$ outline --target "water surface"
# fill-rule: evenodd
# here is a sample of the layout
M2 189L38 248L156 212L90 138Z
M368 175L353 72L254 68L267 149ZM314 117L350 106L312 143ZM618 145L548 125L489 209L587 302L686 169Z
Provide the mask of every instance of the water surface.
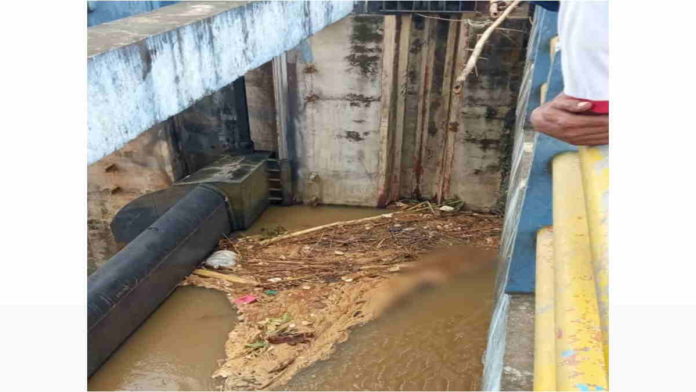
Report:
M481 268L457 277L441 286L422 289L410 295L379 318L353 331L348 341L339 345L335 353L327 360L318 362L297 375L281 389L295 390L478 390L483 370L482 359L486 345L488 327L492 308L495 271L492 261L495 255L492 251L470 249L461 251L460 257L470 263L473 257L482 263Z
M295 376L283 389L298 390L478 390L482 369L481 358L485 348L487 331L492 303L494 282L493 251L464 248L456 254L462 261L481 266L443 285L420 290L408 296L378 319L354 330L347 342L339 345L334 355L328 360L319 362ZM219 390L221 382L210 378L224 355L224 346L228 333L236 323L235 311L225 295L216 291L195 287L179 287L89 380L88 390ZM288 231L300 230L337 221L356 219L381 214L387 211L369 208L293 206L289 207L270 207L245 234L255 234L275 231L279 226Z

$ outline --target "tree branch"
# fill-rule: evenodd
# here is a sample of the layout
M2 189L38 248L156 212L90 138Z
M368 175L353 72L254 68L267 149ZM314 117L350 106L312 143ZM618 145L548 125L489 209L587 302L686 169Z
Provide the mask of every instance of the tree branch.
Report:
M504 11L486 30L481 36L474 48L464 68L455 81L454 92L457 94L461 93L464 81L473 70L486 42L492 33L509 15L519 4L522 0L514 0L510 5L506 7Z

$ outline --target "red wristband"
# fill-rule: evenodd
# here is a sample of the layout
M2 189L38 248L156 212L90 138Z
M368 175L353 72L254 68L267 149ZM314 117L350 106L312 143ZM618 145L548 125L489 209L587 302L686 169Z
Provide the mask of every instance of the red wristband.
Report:
M593 113L600 114L608 114L609 112L609 101L598 101L579 98L578 98L570 96L569 97L580 101L587 102L591 103L591 107L589 111Z

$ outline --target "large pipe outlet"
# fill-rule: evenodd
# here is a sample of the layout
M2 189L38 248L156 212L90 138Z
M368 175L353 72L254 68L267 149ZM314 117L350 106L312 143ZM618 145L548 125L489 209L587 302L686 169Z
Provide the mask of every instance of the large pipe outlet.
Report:
M182 198L88 279L88 375L92 375L128 336L167 298L181 280L189 274L197 264L212 251L221 237L232 229L225 195L211 185L198 185Z

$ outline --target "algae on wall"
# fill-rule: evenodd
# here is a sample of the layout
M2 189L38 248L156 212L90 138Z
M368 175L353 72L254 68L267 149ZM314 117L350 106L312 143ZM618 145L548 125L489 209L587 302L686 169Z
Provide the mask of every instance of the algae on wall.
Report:
M318 33L288 54L288 80L290 99L290 116L293 120L294 156L296 167L297 200L301 202L317 202L328 204L371 206L376 204L378 184L379 136L383 16L354 15L337 22Z
M289 123L289 149L295 165L295 181L298 202L368 206L376 206L379 187L380 136L379 132L382 90L381 82L383 53L384 16L379 15L353 15L331 25L313 36L288 53ZM469 79L455 120L459 125L455 140L454 157L447 198L460 197L471 209L492 210L504 195L501 184L504 180L509 159L510 129L516 105L515 101L521 78L528 21L514 18L503 26L513 30L493 34L477 66L478 75ZM413 14L408 47L398 48L409 52L404 86L404 123L401 153L399 196L403 198L431 198L436 196L447 123L445 77L448 33L453 22L425 18ZM111 236L109 225L112 217L126 203L146 193L164 188L186 173L169 133L151 130L127 146L90 167L89 206L89 258L92 266L105 261L119 249ZM247 74L247 99L252 139L258 149L277 151L277 141L271 67L268 63ZM482 20L472 20L468 38L470 48L484 27ZM421 127L426 141L421 152L417 151L418 116L425 117ZM428 73L424 73L424 64L428 65ZM108 172L104 170L115 162Z
M461 97L453 97L450 86L455 65L460 63L488 23L486 18L470 16L467 24L415 15L400 15L397 35L406 30L408 46L397 48L396 57L408 52L404 79L395 78L394 85L383 86L384 15L354 15L334 24L313 36L291 52L288 57L289 101L296 174L297 202L375 206L380 186L379 160L391 158L380 156L380 120L384 113L381 101L383 92L395 90L404 96L402 112L397 114L395 106L388 110L395 116L403 116L402 144L389 149L387 154L399 153L397 193L400 198L428 199L440 196L444 199L459 198L471 209L494 210L503 197L501 185L505 177L509 159L510 132L515 112L517 91L520 83L528 23L526 19L515 19L505 22L506 30L493 35L477 66L476 75L470 78ZM449 158L445 156L448 143L451 150ZM449 171L442 169L445 164L450 166ZM410 21L410 29L403 28Z
M468 78L462 93L463 103L456 115L462 131L457 134L455 154L455 161L460 163L453 172L451 186L452 194L488 209L497 209L505 198L503 184L508 173L511 156L510 150L518 95L524 69L525 54L529 23L527 19L513 19L507 21L501 26L506 29L492 34L481 55L482 59L477 62L477 74ZM488 27L480 20L472 23L469 33L470 48L474 45L478 36Z

